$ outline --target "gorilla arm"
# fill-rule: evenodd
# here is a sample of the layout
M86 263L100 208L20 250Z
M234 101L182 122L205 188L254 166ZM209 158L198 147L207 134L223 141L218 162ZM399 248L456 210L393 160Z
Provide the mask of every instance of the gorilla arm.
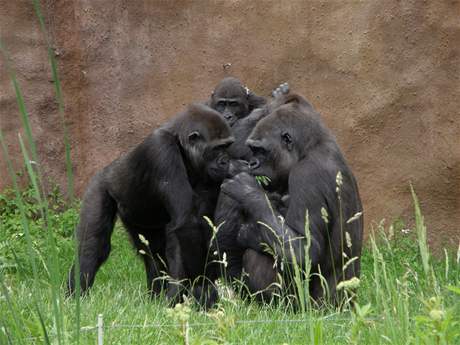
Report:
M188 178L186 168L175 136L166 130L159 130L156 139L152 144L153 150L148 154L152 155L151 160L155 159L157 172L154 179L155 187L161 196L161 200L169 216L170 220L165 228L166 242L166 260L168 268L168 273L173 279L178 281L186 277L183 260L181 246L178 236L181 231L188 231L188 227L196 223L193 213L193 191ZM172 298L179 294L179 287L174 283L168 285L167 295Z
M321 216L321 208L324 207L329 213L327 199L335 194L333 190L331 195L324 195L324 185L331 185L324 181L324 174L320 174L320 171L309 166L308 169L302 168L305 161L291 171L289 182L289 190L290 200L285 220L281 215L278 210L273 207L262 188L257 183L254 177L244 173L238 175L233 179L225 182L222 186L222 191L239 201L256 226L244 227L240 230L238 239L239 243L260 252L264 252L264 244L291 263L296 263L302 267L305 263L305 251L307 244L305 233L306 229L306 218L308 209L308 218L310 242L309 256L313 267L319 264L325 253L327 242L324 235L328 230L328 225Z

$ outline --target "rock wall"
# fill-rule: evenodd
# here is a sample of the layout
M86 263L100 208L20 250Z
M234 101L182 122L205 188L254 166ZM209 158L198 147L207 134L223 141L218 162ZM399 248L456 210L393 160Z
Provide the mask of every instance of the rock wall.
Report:
M321 113L326 123L333 131L357 177L364 205L366 229L383 218L388 222L401 218L411 223L413 210L409 186L411 182L421 201L431 244L457 246L460 238L460 3L456 1L194 1L61 0L57 1L41 1L46 22L58 62L71 138L76 190L81 194L93 173L140 141L146 134L192 101L206 99L217 82L227 74L239 77L254 91L268 95L273 87L287 80L295 90L306 96ZM62 128L57 111L45 43L30 1L20 0L0 0L0 37L11 58L11 66L17 74L31 118L45 176L65 186L65 171ZM22 166L17 134L21 131L16 99L2 57L0 61L0 124L17 170ZM0 154L0 189L9 184L4 159ZM225 71L222 66L228 63L232 66Z

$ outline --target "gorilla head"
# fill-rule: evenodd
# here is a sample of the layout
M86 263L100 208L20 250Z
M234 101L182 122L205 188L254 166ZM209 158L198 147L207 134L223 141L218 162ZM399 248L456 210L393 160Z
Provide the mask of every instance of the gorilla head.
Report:
M204 172L212 181L221 182L227 175L229 167L229 158L225 150L234 142L229 127L216 111L204 105L198 104L193 104L188 107L187 111L180 115L170 124L169 129L176 133L181 147L186 156L186 161L190 163L193 171L197 173Z
M253 175L267 176L276 185L282 184L287 181L290 171L298 162L304 158L309 149L317 145L321 138L328 137L323 135L327 130L319 120L319 116L305 99L298 95L294 94L289 94L280 97L269 106L273 111L259 122L254 129L246 142L253 153L253 157L250 161L249 165Z
M216 87L211 96L209 104L212 108L218 111L224 118L230 126L233 126L238 120L247 116L252 110L261 106L266 102L264 98L254 94L237 79L233 77L226 77Z

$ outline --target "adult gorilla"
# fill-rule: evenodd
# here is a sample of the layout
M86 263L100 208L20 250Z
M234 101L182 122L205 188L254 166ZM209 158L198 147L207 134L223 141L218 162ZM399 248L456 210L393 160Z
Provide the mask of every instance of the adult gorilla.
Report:
M289 204L286 208L269 201L263 189L257 182L255 177L243 172L222 184L221 191L241 204L243 218L245 222L238 234L238 242L245 250L242 260L243 270L248 273L246 282L251 292L257 292L265 289L277 277L273 267L273 259L267 256L267 247L276 258L280 258L289 264L304 266L306 253L305 220L307 211L309 218L309 235L311 243L308 255L311 261L311 272L321 274L326 280L331 301L338 302L337 288L339 282L359 276L363 226L362 218L358 217L352 221L346 222L362 210L361 203L356 182L333 136L322 123L319 116L305 99L295 94L281 96L271 113L258 123L246 142L255 156L250 161L251 174L257 176L266 176L271 180L268 190L282 196L289 195ZM319 276L315 274L310 279L310 295L316 302L326 297ZM344 264L351 259L349 265Z
M209 227L203 223L203 215L212 216L221 181L227 176L229 160L225 150L233 141L229 127L216 111L204 105L190 105L188 109L157 129L129 153L108 165L93 177L85 194L76 233L79 247L80 283L82 292L91 287L98 269L109 256L111 236L116 216L121 219L137 249L142 253L146 271L148 287L154 294L162 290L162 280L158 279L161 271L165 271L176 281L185 279L190 282L205 273L205 263L210 237ZM209 306L217 296L209 287L197 286L194 291L195 297ZM181 291L178 283L170 282L167 293L168 297L177 297ZM69 276L68 289L71 294L75 292L74 266ZM211 293L203 297L202 292Z

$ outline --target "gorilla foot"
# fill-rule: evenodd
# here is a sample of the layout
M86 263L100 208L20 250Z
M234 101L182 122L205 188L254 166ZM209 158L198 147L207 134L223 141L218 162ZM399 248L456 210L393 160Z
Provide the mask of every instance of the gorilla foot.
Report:
M207 310L213 307L216 302L217 302L218 298L218 292L216 288L213 284L195 284L192 288L192 294L196 302L199 304L202 309Z
M276 98L289 93L290 92L290 88L288 83L286 82L281 84L278 87L272 91L272 97Z

